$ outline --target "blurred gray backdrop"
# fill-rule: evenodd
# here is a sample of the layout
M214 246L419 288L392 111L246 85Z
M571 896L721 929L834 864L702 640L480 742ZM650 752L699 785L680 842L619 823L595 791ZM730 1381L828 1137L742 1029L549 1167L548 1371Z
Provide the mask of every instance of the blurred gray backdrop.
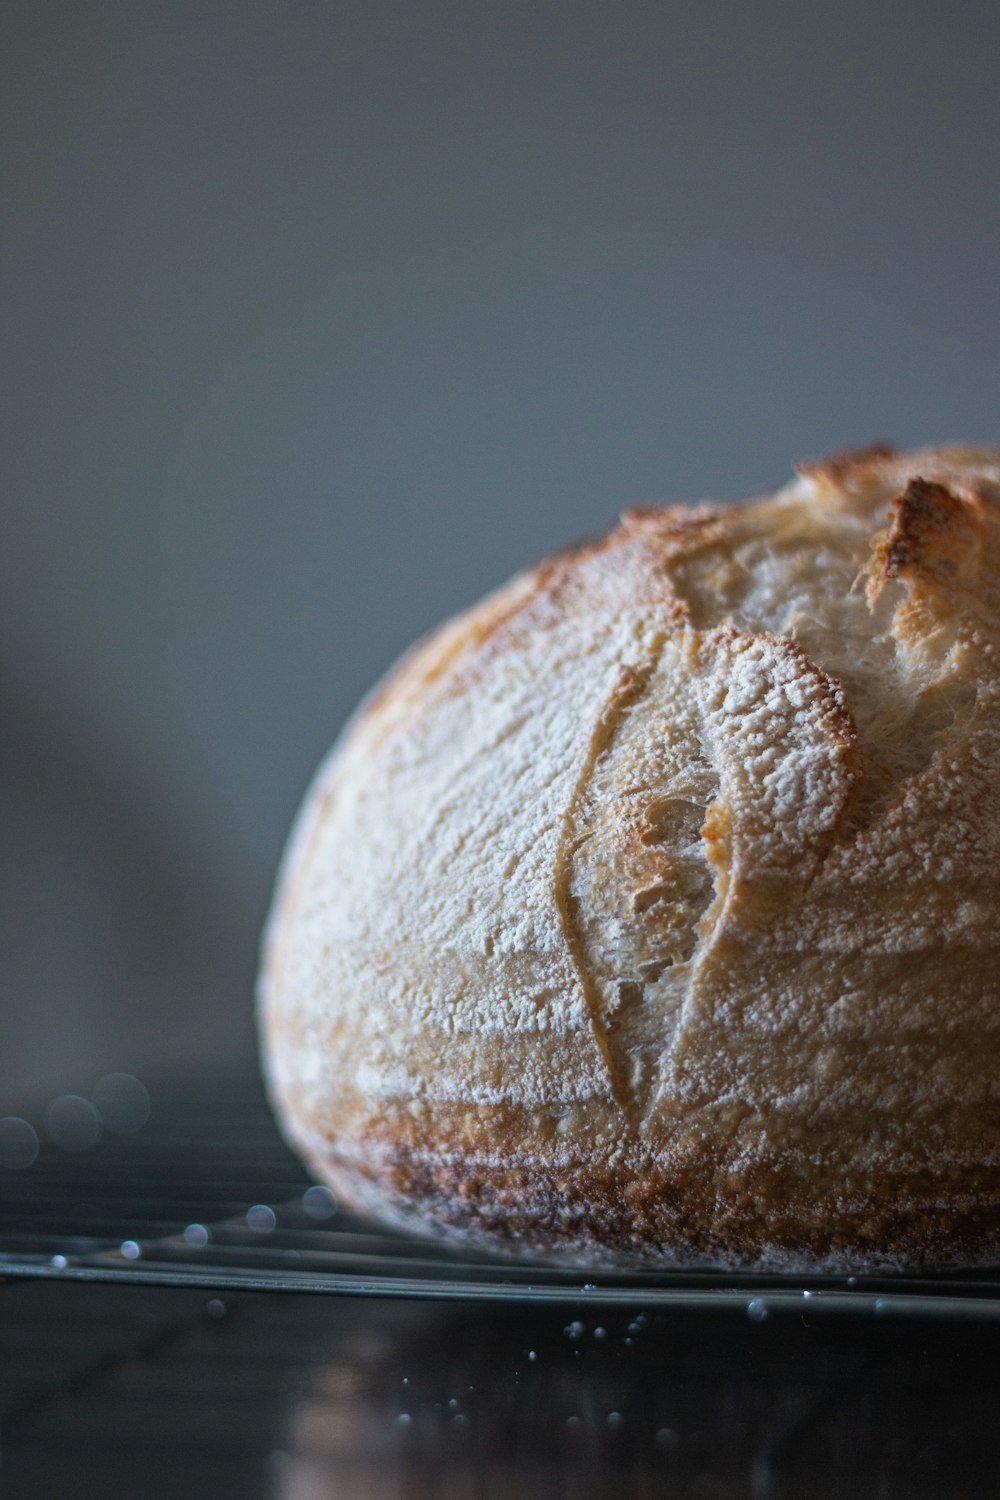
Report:
M867 441L998 440L1000 12L989 3L638 3L333 0L6 0L0 15L3 194L3 472L0 637L0 1083L9 1090L46 1075L214 1053L250 1060L256 940L286 829L311 771L356 700L413 637L551 547L606 526L633 501L742 494L782 479L793 459Z

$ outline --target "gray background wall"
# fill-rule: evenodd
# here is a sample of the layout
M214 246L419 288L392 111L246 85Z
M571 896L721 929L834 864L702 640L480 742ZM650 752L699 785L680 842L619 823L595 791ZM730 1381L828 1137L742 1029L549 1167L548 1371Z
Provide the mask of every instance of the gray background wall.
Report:
M0 18L3 197L3 490L0 551L1 1082L211 1049L248 1057L255 943L285 830L314 765L357 698L412 637L553 545L606 526L626 503L668 496L737 495L781 479L792 459L878 438L998 440L999 12L989 3L552 3L313 3L6 0Z

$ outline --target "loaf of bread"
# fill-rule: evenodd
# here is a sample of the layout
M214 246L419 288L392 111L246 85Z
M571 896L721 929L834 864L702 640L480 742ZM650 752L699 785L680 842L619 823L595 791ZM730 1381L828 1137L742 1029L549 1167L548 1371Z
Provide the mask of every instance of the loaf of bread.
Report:
M525 573L418 646L366 702L319 773L290 842L266 939L260 1011L269 1089L288 1137L345 1203L374 1218L473 1249L497 1249L582 1265L703 1266L833 1271L983 1264L1000 1254L1000 450L954 446L902 454L879 448L802 466L787 488L740 505L632 509L608 538L562 554Z

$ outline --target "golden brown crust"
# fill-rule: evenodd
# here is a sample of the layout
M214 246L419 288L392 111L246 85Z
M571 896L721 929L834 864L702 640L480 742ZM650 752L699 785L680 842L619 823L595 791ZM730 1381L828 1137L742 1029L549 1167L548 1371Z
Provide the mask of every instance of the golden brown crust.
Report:
M974 539L975 525L969 503L951 492L944 484L931 482L918 477L910 480L892 504L890 527L876 540L868 586L869 600L874 602L888 581L905 577L918 579L941 590L956 585L962 565L967 563Z
M874 443L863 447L846 449L835 455L816 460L804 460L796 464L796 470L802 477L817 480L831 488L841 486L851 477L870 471L884 462L898 457L897 452L892 446L882 443Z
M437 1220L470 1248L496 1246L513 1253L537 1253L541 1245L552 1258L624 1265L765 1265L772 1269L843 1269L846 1265L923 1268L980 1263L994 1256L1000 1223L996 1186L997 1116L970 1112L962 1152L952 1160L943 1194L941 1164L926 1142L914 1141L912 1152L887 1171L883 1163L859 1155L859 1141L842 1136L833 1144L821 1128L803 1132L776 1152L766 1142L782 1137L786 1121L759 1117L751 1140L733 1131L732 1119L702 1119L698 1131L681 1124L655 1140L642 1140L633 1131L613 1164L570 1151L519 1162L498 1152L498 1142L546 1135L544 1124L499 1105L476 1112L450 1107L431 1121L402 1113L373 1124L364 1152L354 1157L338 1148L333 1128L326 1143L306 1151L315 1172L362 1212L379 1198L381 1211L401 1226L424 1230ZM894 1123L888 1118L881 1127L890 1138ZM869 1137L880 1127L868 1121ZM452 1147L442 1153L442 1136Z
M736 508L636 507L613 534L540 565L424 642L366 705L317 779L290 848L268 937L261 1010L271 1091L289 1134L320 1172L360 1209L458 1242L590 1262L849 1267L951 1264L1000 1254L1000 673L1000 451L952 447L901 455L881 447L806 466L788 489Z

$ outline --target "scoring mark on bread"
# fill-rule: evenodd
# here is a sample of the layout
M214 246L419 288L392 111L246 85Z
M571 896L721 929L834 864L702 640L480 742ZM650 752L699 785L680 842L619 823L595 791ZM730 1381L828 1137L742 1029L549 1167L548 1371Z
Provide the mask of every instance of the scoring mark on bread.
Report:
M971 696L944 657L955 649L954 585L974 568L978 552L975 505L936 483L913 478L890 508L888 527L871 544L877 587L851 591L870 536L855 518L783 519L766 539L754 536L720 554L711 515L635 513L629 523L654 537L674 594L666 625L639 664L623 667L597 717L565 818L556 864L556 907L616 1100L631 1124L641 1124L669 1066L673 1047L717 941L764 930L778 911L803 900L834 848L857 839L901 797L911 778L925 769L971 707ZM889 456L879 451L850 457L860 473L876 472Z
M655 640L644 663L622 669L597 718L564 821L555 867L555 905L608 1073L611 1091L630 1125L639 1126L661 1087L697 974L723 932L752 931L780 904L800 897L847 818L861 774L855 728L839 687L788 640L746 635L721 627L703 633L683 627Z
M653 636L643 662L622 668L597 717L565 817L555 865L555 901L563 932L608 1072L611 1092L630 1124L639 1123L673 1032L703 916L714 900L713 876L702 834L706 810L718 788L690 713L664 718L663 685L677 681L676 661L660 669L667 636Z
M554 891L556 908L567 945L590 1016L591 1025L608 1070L613 1097L628 1117L631 1113L631 1100L626 1078L613 1051L607 1025L608 1006L598 975L594 972L585 919L581 911L581 892L574 888L579 852L596 834L592 822L584 816L588 800L587 794L599 759L606 752L621 717L645 690L663 648L662 634L653 640L646 662L641 666L621 666L610 694L602 706L590 736L584 761L566 812L555 862Z

